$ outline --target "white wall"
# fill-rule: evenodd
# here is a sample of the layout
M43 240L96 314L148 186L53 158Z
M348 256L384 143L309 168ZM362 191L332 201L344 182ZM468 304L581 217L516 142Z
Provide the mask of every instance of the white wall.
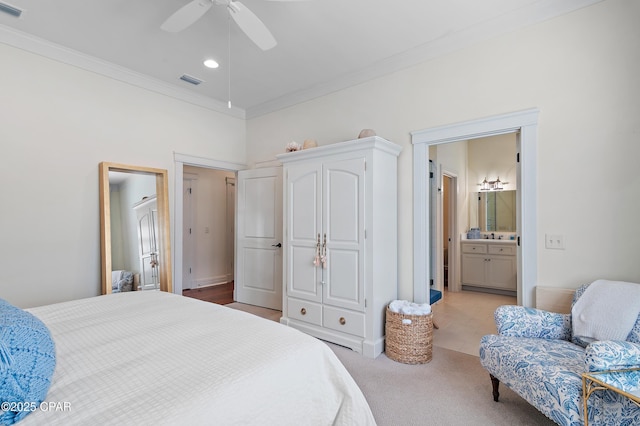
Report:
M412 269L412 152L409 132L442 125L532 108L540 109L538 140L538 285L572 287L602 277L640 282L640 269L637 259L640 248L640 227L637 216L640 205L640 175L637 171L640 146L637 142L640 131L640 79L640 2L633 0L607 0L593 6L477 45L396 73L277 112L249 120L247 128L247 150L249 163L269 159L283 150L287 141L314 138L322 145L356 138L361 128L374 128L377 134L404 146L399 161L399 297L409 299L413 297ZM566 250L544 249L544 232L565 235Z
M98 162L107 161L167 169L169 173L171 216L173 221L173 152L233 162L245 162L245 120L233 118L4 45L0 43L0 149L0 193L3 199L0 214L0 297L23 307L27 307L97 295L100 291L100 262L98 176Z

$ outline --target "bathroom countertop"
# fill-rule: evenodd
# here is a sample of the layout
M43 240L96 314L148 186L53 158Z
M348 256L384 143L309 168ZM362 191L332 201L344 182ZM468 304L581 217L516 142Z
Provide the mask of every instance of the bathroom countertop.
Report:
M465 238L461 240L462 242L477 243L488 243L492 244L496 243L509 244L515 244L517 240L501 239L503 240L497 239L467 239Z

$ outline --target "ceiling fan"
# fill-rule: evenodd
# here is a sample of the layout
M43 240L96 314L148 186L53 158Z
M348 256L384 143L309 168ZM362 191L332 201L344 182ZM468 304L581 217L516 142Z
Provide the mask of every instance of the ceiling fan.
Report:
M245 5L239 1L233 0L194 0L179 9L166 20L161 26L162 30L170 32L178 32L185 29L194 23L199 19L214 5L226 7L230 15L243 32L259 47L263 50L267 50L273 48L277 43L275 39L264 23L249 9ZM269 0L272 1L302 1L300 0Z

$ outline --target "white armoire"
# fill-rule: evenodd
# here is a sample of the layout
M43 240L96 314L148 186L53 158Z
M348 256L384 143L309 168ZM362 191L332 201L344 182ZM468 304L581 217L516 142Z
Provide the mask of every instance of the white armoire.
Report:
M283 163L284 181L283 205L284 233L283 278L284 286L282 323L324 340L348 347L370 358L376 358L384 349L385 306L397 297L397 159L402 147L381 138L374 136L365 138L278 155L278 159Z

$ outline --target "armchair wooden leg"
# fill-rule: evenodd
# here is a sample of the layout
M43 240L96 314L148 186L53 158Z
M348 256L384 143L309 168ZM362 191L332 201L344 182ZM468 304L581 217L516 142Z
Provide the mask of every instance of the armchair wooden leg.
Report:
M499 392L498 390L500 381L499 383L499 380L497 378L490 374L493 390L493 397L495 402L498 402L499 396Z

